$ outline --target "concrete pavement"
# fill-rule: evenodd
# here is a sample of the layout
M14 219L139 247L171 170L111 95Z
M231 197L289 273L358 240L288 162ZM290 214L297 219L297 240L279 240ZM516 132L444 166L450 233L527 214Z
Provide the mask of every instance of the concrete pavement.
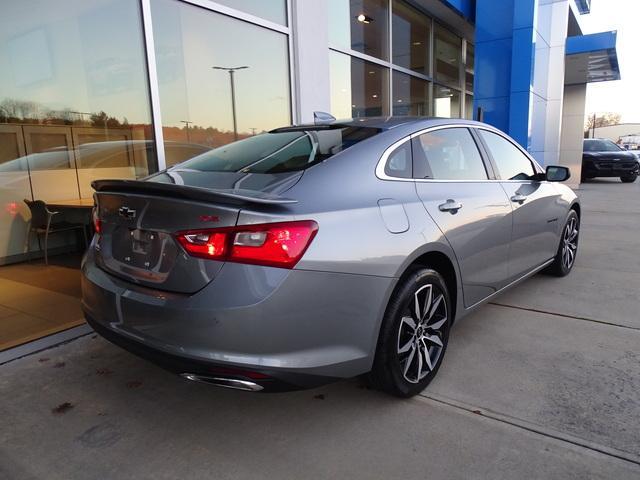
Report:
M421 397L403 401L366 389L357 379L314 390L287 394L251 395L189 383L144 362L96 337L88 337L0 366L0 478L335 478L577 478L640 478L640 325L637 295L640 290L640 182L628 184L605 180L586 184L580 192L584 208L580 250L574 272L564 280L538 275L461 321L453 329L450 347L438 377Z

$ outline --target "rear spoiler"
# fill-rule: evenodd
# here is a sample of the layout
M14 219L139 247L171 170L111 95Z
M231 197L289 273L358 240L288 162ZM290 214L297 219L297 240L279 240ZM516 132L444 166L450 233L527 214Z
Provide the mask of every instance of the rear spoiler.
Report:
M250 203L268 205L283 205L297 203L297 200L257 191L241 189L211 189L199 187L147 181L106 179L92 181L91 186L98 192L142 194L210 202L220 202L229 204L240 205Z

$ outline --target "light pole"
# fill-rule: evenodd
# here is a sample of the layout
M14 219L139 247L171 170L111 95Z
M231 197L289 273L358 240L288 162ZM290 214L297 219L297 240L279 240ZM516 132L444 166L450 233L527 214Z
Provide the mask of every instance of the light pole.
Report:
M185 124L186 126L186 130L187 142L191 143L190 142L189 127L189 125L194 122L190 121L187 121L181 120L180 122Z
M213 66L212 69L219 70L223 70L228 72L230 77L231 92L232 110L233 122L234 136L234 140L238 139L237 127L236 116L235 93L234 75L235 71L250 68L247 66L233 67L229 67Z

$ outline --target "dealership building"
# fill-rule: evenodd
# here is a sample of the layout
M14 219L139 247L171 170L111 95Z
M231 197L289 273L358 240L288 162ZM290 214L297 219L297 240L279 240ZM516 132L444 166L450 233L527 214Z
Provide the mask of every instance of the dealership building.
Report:
M579 180L587 83L620 79L616 48L616 32L582 33L581 16L589 13L591 0L63 0L18 0L3 2L0 20L0 182L0 266L0 273L40 253L35 236L26 241L32 214L24 200L41 200L78 222L84 221L92 193L90 181L101 178L138 178L238 139L292 123L313 122L313 111L326 111L338 118L398 115L413 115L473 118L492 124L511 135L543 165L560 164L571 167L573 183ZM0 294L0 305L39 319L44 327L10 327L28 335L7 340L0 325L0 351L80 324L59 323L14 305ZM51 254L68 252L76 240L73 231L52 237L48 247Z

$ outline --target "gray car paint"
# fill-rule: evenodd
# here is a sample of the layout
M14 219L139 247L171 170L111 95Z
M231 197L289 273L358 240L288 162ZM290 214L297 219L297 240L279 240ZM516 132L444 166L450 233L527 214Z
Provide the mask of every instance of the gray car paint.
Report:
M276 189L298 203L274 205L247 204L239 207L185 201L181 211L175 208L146 227L170 231L189 228L190 215L204 211L237 211L237 225L289 220L314 219L320 228L306 253L293 270L228 263L211 266L207 260L180 257L180 277L189 287L176 292L155 288L146 280L126 278L114 269L100 263L95 237L82 265L83 310L97 322L119 334L160 351L195 359L213 360L235 366L257 366L335 377L347 377L368 371L372 365L381 319L397 281L416 259L427 253L438 252L451 260L456 276L457 319L497 292L545 266L559 243L559 229L576 197L567 186L545 182L525 182L517 188L529 188L538 198L514 217L500 183L494 179L486 182L417 182L405 179L380 179L375 172L387 148L421 130L447 125L494 128L465 120L393 118L352 120L351 125L366 125L388 129L337 154L294 177L286 177L287 189ZM452 223L453 215L439 217L432 207L453 197L464 199L466 212ZM541 241L540 251L523 261L516 253L533 243ZM384 209L402 207L407 221L385 217ZM547 216L558 215L558 226L548 226ZM198 278L200 289L192 290L190 275ZM99 204L110 194L98 193ZM512 243L510 223L515 225Z

